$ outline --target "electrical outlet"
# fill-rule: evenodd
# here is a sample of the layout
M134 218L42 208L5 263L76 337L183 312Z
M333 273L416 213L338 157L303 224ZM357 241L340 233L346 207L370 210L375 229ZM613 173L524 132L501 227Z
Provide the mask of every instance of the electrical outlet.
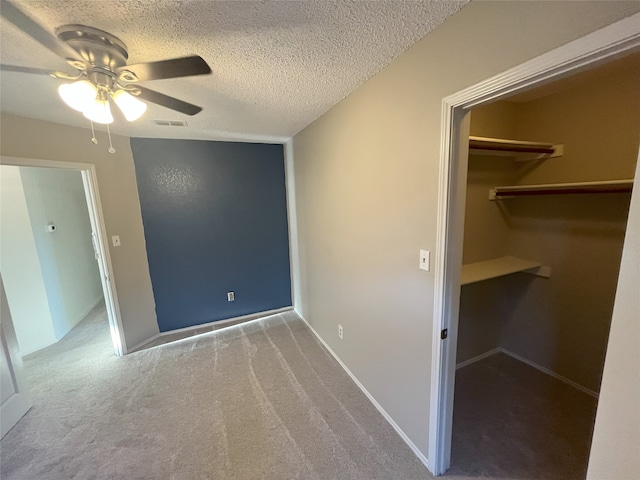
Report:
M227 298L229 302L233 302L235 299L235 297L234 292L228 292L227 294Z
M114 247L117 247L121 245L120 240L120 239L119 235L115 235L113 236L112 237L112 243Z
M338 327L338 335L341 340L343 339L343 329L342 325L339 324Z

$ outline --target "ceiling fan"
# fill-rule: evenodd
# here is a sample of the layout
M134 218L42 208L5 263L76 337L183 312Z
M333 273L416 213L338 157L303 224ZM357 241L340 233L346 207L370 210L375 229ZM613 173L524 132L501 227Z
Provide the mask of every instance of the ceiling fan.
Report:
M126 45L117 37L107 32L85 25L65 25L55 29L55 36L24 13L10 1L2 0L0 4L0 15L39 43L67 61L77 72L73 75L36 68L11 65L0 65L0 70L34 74L42 74L69 81L59 86L58 92L66 104L83 113L90 121L107 125L113 122L110 105L111 100L115 103L129 122L140 118L147 108L146 101L189 115L194 115L202 111L201 107L141 86L139 82L207 74L212 71L204 59L197 55L147 63L127 64L128 54Z

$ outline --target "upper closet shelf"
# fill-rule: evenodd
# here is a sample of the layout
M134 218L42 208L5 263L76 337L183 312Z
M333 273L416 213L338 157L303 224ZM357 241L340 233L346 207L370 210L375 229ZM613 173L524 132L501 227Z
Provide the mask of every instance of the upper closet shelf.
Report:
M469 136L469 148L470 154L493 155L514 157L516 161L524 161L549 158L562 156L564 145L558 144L535 142L483 137Z
M622 180L583 182L530 185L506 186L495 187L490 190L489 199L492 200L522 196L551 195L566 194L589 193L626 193L632 191L634 179L624 179Z
M468 264L462 266L461 281L461 285L465 285L520 272L528 273L548 278L551 274L551 268L540 263L511 256L506 256L490 260Z

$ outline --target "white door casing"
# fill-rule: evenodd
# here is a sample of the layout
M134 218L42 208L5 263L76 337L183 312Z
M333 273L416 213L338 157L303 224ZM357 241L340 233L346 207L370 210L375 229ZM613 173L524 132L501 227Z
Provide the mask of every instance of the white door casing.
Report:
M32 404L22 369L22 362L3 283L0 275L0 352L1 356L0 363L1 376L0 393L0 415L1 433L0 437L4 437L9 431L27 412L31 408Z

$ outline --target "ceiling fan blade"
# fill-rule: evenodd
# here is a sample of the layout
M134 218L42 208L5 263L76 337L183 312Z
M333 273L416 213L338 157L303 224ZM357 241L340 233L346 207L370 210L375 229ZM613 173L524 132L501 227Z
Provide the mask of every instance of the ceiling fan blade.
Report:
M16 65L0 64L0 72L14 72L31 74L44 75L50 76L53 71L49 70L31 67L18 66Z
M0 15L14 25L45 47L64 59L71 58L77 60L79 59L78 53L57 39L57 38L44 28L24 13L15 5L11 2L7 0L1 0L0 5Z
M183 77L197 75L210 74L211 70L206 61L199 56L196 55L192 56L153 62L135 64L127 65L118 69L118 73L123 72L130 71L134 73L139 81L143 81Z
M194 115L202 111L202 107L197 106L170 96L165 95L156 91L140 86L136 85L136 87L140 92L137 98L183 113L187 115Z

